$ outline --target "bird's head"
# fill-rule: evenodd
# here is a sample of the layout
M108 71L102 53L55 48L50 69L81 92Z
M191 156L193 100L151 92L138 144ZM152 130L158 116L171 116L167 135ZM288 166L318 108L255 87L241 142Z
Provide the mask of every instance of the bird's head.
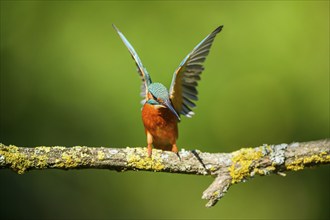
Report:
M160 83L153 83L148 86L148 93L147 97L148 97L147 103L153 105L159 105L163 107L167 108L174 114L175 114L179 121L180 121L180 117L174 108L171 102L169 97L169 93L166 87Z

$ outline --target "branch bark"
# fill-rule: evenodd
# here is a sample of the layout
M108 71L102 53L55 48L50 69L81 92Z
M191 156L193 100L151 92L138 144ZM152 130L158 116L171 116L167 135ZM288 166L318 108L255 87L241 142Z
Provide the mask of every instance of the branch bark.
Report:
M71 147L58 147L60 146L48 147L42 146L31 148L0 144L0 169L9 168L21 175L26 171L34 169L83 169L87 168L106 169L121 171L132 170L137 170L204 175L210 175L215 177L214 181L203 193L202 198L208 200L206 207L212 207L222 198L230 187L234 184L239 183L257 175L279 174L284 176L286 171L297 171L308 167L330 163L330 139L321 140L299 143L272 145L265 145L254 148L245 148L229 153L209 153L196 150L188 151L183 149L179 152L179 156L171 152L153 149L152 158L148 158L146 148L112 148L79 146Z

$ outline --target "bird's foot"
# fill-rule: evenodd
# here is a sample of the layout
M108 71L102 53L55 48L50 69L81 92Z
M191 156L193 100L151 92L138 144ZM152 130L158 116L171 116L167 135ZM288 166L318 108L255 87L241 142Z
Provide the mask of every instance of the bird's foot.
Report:
M175 145L177 144L173 144L172 146L172 150L171 151L175 153L176 153L176 154L181 161L181 158L178 151L178 147Z
M152 154L152 145L150 144L148 144L147 149L148 157L151 158Z
M175 153L178 153L178 148L175 143L174 145L173 143L172 148L172 150L171 151Z

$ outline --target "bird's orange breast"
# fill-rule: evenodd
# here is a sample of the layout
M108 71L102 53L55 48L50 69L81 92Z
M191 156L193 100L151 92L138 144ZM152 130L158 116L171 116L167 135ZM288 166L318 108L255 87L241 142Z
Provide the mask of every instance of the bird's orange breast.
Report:
M157 105L152 105L147 103L143 106L142 113L142 118L145 129L152 135L153 139L153 144L155 148L159 148L165 150L171 150L173 144L175 144L178 137L178 129L177 125L178 121L177 117L167 108Z

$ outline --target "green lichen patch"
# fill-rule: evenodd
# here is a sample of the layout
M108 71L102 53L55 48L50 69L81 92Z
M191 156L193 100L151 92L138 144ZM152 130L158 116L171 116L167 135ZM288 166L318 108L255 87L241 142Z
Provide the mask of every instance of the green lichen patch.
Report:
M326 152L321 152L320 154L316 155L309 156L298 158L287 164L286 163L286 168L289 170L297 171L300 170L304 169L304 168L306 165L322 163L330 163L330 155Z
M158 151L154 150L151 158L147 157L146 149L142 148L138 148L134 150L128 150L127 155L127 164L128 166L133 168L134 169L143 170L147 170L160 171L164 169L164 166L163 161L161 157L161 153Z
M256 173L265 175L264 174L265 170L261 170L257 168L253 168L253 171L251 167L252 164L257 162L263 155L262 149L244 148L234 153L234 155L232 159L232 164L230 168L229 166L229 171L232 178L232 183L236 183L240 182L246 178L251 176L255 174ZM258 166L253 166L256 167Z
M288 145L286 144L282 144L278 145L275 145L277 146L272 145L269 157L273 164L274 165L280 166L281 165L285 162L285 152L287 148Z

